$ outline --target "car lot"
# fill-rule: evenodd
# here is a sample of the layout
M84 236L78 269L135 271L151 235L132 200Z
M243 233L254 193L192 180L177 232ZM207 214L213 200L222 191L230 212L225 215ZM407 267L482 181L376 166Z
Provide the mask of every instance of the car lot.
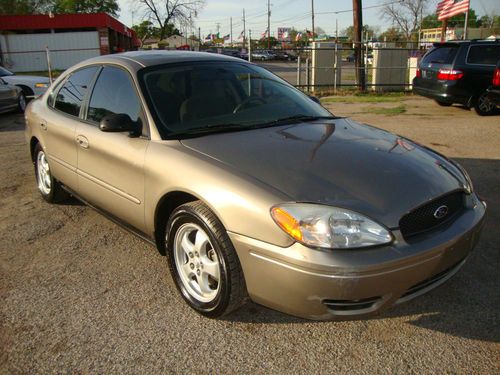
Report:
M47 205L38 194L23 135L23 116L13 114L0 115L0 294L0 373L55 372L107 373L172 372L263 372L382 373L407 372L498 373L500 369L500 345L499 242L496 230L500 223L500 116L478 117L474 112L457 107L443 108L424 98L409 96L395 102L369 103L334 102L325 104L334 114L351 116L356 119L406 136L435 149L457 160L468 169L479 192L489 204L489 216L480 242L461 272L440 288L411 302L397 307L374 319L359 321L329 322L309 322L250 304L223 320L209 320L194 313L181 300L168 273L165 259L153 248L76 201L58 205Z

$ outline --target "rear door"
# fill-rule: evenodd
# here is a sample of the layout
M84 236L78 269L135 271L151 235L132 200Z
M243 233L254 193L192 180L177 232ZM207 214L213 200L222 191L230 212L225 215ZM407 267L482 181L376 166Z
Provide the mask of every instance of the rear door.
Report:
M13 86L7 85L4 81L0 79L0 110L4 110L14 105L17 98L16 92Z
M476 96L484 93L491 84L491 80L497 63L500 59L500 43L490 43L486 44L476 44L469 47L465 61L465 74L463 80L465 85L471 88L472 94Z
M42 140L50 164L51 172L55 177L73 190L77 190L77 179L76 175L77 159L77 152L75 136L76 128L80 121L79 117L89 88L99 68L98 66L93 66L75 71L60 85L54 89L49 96L47 104L52 110L46 111L44 117L39 124L33 124L41 128Z
M115 66L104 66L95 83L84 116L84 121L79 124L76 131L76 138L78 142L78 190L81 196L102 209L139 229L144 231L144 160L149 141L147 124L136 87L129 73L123 69ZM130 137L128 133L114 133L104 132L99 129L99 123L103 117L111 114L128 114L133 121L140 121L143 125L143 135L139 137Z
M455 44L450 43L448 44L444 44L437 46L432 49L425 55L420 63L421 77L419 84L419 86L430 89L439 89L440 85L439 81L437 79L437 75L440 69L452 69L455 58L459 49L459 44L455 43Z

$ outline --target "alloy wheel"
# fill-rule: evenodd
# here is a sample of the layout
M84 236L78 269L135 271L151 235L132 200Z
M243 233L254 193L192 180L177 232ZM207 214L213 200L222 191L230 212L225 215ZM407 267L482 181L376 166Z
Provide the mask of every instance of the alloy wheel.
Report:
M49 165L45 153L42 151L40 151L37 156L37 166L38 188L42 193L42 194L46 195L50 194L52 185Z
M179 227L175 234L173 253L174 253L175 265L183 285L191 297L203 303L207 303L213 301L216 297L220 289L220 265L217 253L212 244L206 232L199 226L193 223L185 223Z

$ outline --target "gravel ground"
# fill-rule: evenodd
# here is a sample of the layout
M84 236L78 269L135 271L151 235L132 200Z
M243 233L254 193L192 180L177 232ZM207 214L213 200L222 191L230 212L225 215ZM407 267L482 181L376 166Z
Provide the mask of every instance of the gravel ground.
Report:
M444 285L428 294L370 320L335 322L312 322L291 317L251 303L224 320L209 320L194 313L181 300L168 273L165 259L153 248L76 201L55 205L46 204L38 195L23 135L23 116L0 114L0 373L200 373L286 373L467 373L500 374L500 343L499 242L497 232L500 222L500 116L483 118L461 108L442 108L425 99L413 98L403 101L408 112L395 116L366 114L366 107L402 105L399 103L367 104L328 104L337 115L347 115L414 139L460 161L470 171L477 190L489 202L489 216L480 242L462 271Z

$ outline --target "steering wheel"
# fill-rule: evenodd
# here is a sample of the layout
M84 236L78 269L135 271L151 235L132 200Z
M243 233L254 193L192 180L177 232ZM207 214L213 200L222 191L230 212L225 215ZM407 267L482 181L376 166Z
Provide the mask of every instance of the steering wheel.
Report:
M234 114L247 107L250 106L251 103L256 103L266 104L266 101L263 99L258 97L254 97L250 96L242 101L241 103L237 105L233 111L233 115Z

